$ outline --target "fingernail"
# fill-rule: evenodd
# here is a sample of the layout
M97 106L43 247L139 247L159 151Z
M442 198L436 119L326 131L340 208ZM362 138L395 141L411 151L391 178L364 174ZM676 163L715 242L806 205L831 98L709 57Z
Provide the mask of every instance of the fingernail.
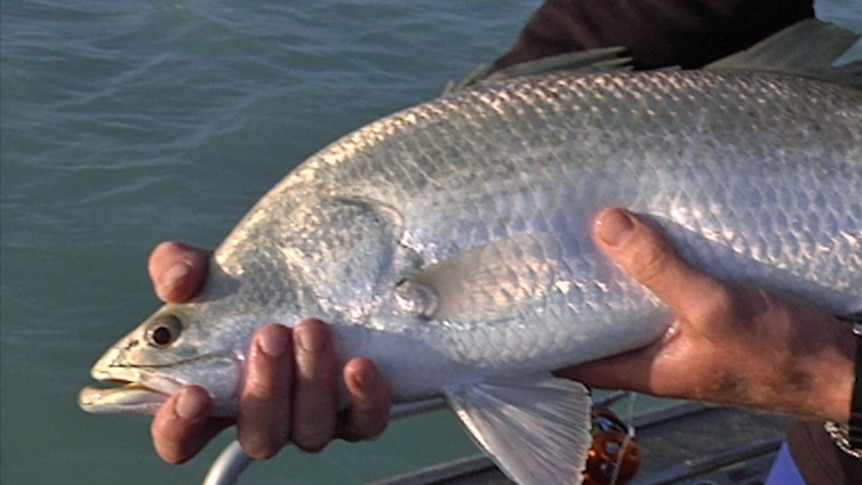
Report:
M601 217L597 219L595 225L596 235L606 244L612 247L618 246L627 238L634 228L634 224L630 216L624 210L607 210Z
M180 280L190 273L191 269L187 264L176 264L169 269L165 274L165 277L162 279L160 287L164 289L172 289L177 283Z
M296 331L297 336L300 347L307 352L317 352L321 350L325 343L326 336L325 329L319 325L305 325L297 328Z
M190 391L187 389L180 389L178 398L175 403L174 410L175 414L184 420L192 421L203 417L205 410L205 403L191 395Z
M290 334L286 331L267 332L260 336L257 341L258 346L262 352L271 357L280 357L286 353L289 342Z

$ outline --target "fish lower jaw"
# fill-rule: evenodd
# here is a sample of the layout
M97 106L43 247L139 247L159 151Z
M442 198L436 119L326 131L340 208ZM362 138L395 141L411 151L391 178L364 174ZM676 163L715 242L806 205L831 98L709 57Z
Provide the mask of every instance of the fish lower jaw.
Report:
M171 379L160 376L153 376L139 370L130 368L116 368L107 370L101 370L93 369L92 376L97 380L106 384L113 384L117 386L104 388L91 386L83 388L79 393L78 404L85 411L96 414L138 414L151 415L155 414L173 392L180 388L182 384Z
M78 403L82 410L95 414L138 414L151 415L155 414L168 398L169 394L150 389L137 383L128 383L119 387L103 388L89 386L82 389L79 394Z

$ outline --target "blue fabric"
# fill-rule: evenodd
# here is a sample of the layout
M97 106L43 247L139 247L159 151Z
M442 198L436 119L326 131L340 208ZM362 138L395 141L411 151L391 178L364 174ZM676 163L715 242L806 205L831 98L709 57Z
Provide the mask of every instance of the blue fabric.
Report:
M793 460L788 448L786 440L781 447L774 462L764 485L806 485L798 469Z

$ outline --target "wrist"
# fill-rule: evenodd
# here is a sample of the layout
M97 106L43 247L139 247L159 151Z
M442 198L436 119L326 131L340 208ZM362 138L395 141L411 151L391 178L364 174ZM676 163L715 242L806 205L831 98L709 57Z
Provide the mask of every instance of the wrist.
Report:
M854 373L855 377L851 394L849 412L849 419L846 424L838 422L826 421L825 429L835 443L841 450L857 459L862 459L862 383L859 378L862 374L862 314L858 314L847 319L841 318L851 325L856 343Z
M791 328L793 337L785 339L773 339L775 343L773 351L763 350L774 357L761 360L757 370L763 371L763 379L756 379L760 384L755 392L754 405L770 411L795 415L804 419L823 419L846 424L850 416L850 406L855 380L855 363L856 341L851 325L811 307L792 305L784 314L787 322L794 322L786 328Z
M811 368L808 372L813 386L807 392L806 406L802 409L806 414L838 423L847 424L850 418L851 404L856 378L856 355L858 338L853 331L853 325L838 318L832 317L821 331L825 338L818 346L818 351L807 358L800 359L800 365Z

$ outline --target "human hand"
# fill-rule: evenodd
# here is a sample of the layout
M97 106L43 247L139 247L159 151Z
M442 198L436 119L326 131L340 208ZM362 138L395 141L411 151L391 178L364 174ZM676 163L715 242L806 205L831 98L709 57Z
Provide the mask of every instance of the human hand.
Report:
M854 339L849 325L813 306L753 287L722 282L690 266L657 230L627 211L608 208L597 216L594 226L594 241L603 252L626 272L656 294L673 312L675 319L664 337L642 349L561 370L557 374L595 387L627 389L659 396L685 398L847 422L854 376Z
M246 380L240 398L237 420L209 418L212 400L205 390L196 386L187 386L174 393L162 406L152 421L151 431L156 452L167 462L178 464L191 459L216 435L232 424L237 424L237 437L244 451L256 459L270 458L290 441L306 451L319 451L335 437L353 441L373 438L382 432L387 424L390 404L387 388L373 363L366 359L352 359L341 370L351 406L345 412L338 413L336 384L338 371L329 331L325 323L315 320L304 320L292 329L275 323L257 329L252 339L248 355ZM165 302L184 302L198 293L206 279L210 251L169 242L158 245L151 254L148 266L157 296Z

